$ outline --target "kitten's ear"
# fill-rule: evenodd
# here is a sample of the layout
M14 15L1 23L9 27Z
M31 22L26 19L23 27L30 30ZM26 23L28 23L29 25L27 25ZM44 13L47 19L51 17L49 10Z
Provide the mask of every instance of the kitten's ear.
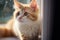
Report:
M37 7L37 1L36 0L32 0L30 4L31 5L29 6L35 10Z
M21 3L16 0L14 0L14 6L15 10L17 8L22 8L23 7L22 3Z

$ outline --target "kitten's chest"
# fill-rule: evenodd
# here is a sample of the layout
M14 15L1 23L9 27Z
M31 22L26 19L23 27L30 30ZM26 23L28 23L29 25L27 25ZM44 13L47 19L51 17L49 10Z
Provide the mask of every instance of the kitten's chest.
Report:
M31 38L32 34L34 36L37 34L40 27L40 25L36 23L34 24L35 23L27 24L19 24L15 23L14 28L17 34L18 34L18 31L21 33L22 34L26 36L30 36ZM17 32L16 27L18 30Z
M35 25L24 25L19 28L19 29L21 33L27 35L31 36L36 34L39 28L39 26Z

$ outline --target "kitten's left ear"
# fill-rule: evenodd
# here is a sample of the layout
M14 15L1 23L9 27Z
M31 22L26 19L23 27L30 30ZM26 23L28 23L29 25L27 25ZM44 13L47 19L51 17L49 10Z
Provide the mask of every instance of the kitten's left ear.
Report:
M18 0L13 0L14 2L14 6L15 10L17 8L23 8L23 7L22 3L18 2Z
M37 1L36 0L32 0L30 4L30 7L34 9L35 11L37 7Z

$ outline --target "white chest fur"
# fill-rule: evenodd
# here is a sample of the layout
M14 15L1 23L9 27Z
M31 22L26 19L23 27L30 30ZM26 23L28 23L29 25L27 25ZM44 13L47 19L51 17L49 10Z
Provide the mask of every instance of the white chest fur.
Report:
M23 35L31 37L33 35L34 37L40 28L40 23L39 22L35 22L25 23L27 24L23 23L20 23L16 20L14 24L14 28L13 26L14 32L17 34L15 35L19 35L23 34Z

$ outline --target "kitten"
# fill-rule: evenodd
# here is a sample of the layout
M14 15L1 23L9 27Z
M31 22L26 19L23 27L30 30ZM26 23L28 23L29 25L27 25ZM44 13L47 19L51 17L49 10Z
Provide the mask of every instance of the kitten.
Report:
M5 28L0 28L0 30L3 32L0 32L1 36L0 34L1 37L2 35L6 37L7 36L17 36L17 37L21 39L19 40L37 40L38 36L41 32L40 23L41 20L40 19L39 6L37 4L36 0L32 0L30 4L23 4L19 2L16 0L14 0L14 5L15 11L14 11L12 19L8 21L6 25L5 24Z

